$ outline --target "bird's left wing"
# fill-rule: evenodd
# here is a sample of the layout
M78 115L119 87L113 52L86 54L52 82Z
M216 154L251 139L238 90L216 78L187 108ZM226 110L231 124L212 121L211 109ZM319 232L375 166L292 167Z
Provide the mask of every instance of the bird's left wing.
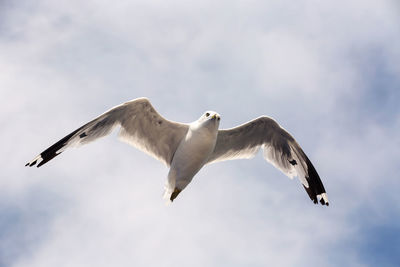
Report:
M298 176L309 196L314 203L318 203L319 198L322 205L329 204L325 189L319 176L311 162L293 137L274 120L271 118L264 116L231 129L219 130L215 148L208 161L209 163L227 160L249 158L254 157L261 147L263 150L263 154L265 159L285 174L291 178Z
M181 123L170 121L162 117L153 107L147 98L138 98L120 105L113 108L69 134L44 151L25 165L32 166L36 164L39 167L63 152L67 148L86 144L109 134L115 127L120 126L121 128L119 135L122 140L147 153L169 166L171 162L176 149L188 130L188 125Z

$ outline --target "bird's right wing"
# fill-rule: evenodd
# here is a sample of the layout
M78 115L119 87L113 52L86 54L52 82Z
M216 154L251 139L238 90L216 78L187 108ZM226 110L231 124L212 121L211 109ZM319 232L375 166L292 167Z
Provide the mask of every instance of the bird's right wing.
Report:
M278 169L291 178L297 176L302 183L311 200L315 203L320 199L321 204L328 205L328 200L325 189L320 178L313 165L294 138L273 119L265 116L263 116L231 129L219 130L215 147L207 163L209 163L227 160L251 158L255 156L258 151L263 148L264 158Z
M153 107L147 98L140 98L124 103L113 108L69 134L50 147L26 164L26 166L32 166L36 164L38 168L70 147L86 144L99 138L108 135L115 127L120 126L121 128L119 135L122 141L126 142L139 149L151 155L169 166L172 160L174 154L182 138L185 136L188 129L188 125L167 120L160 115Z

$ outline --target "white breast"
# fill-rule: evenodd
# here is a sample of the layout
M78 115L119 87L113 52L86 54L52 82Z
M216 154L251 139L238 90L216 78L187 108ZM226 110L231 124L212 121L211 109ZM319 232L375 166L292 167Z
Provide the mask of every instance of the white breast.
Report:
M190 128L187 134L178 147L174 155L168 177L167 190L174 190L175 187L182 190L189 184L193 177L207 161L207 160L213 151L216 143L218 128L210 130L210 128L202 127L194 123Z

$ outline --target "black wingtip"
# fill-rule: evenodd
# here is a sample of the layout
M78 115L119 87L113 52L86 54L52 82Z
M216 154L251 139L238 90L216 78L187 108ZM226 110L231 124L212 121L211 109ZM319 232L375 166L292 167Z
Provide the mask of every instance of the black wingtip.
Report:
M45 151L41 153L42 162L41 160L37 165L38 168L45 164L46 163L51 160L55 157L62 153L63 152L56 152L60 149L66 144L64 143L60 144L56 143L56 144L49 148Z
M37 160L34 160L34 161L26 163L25 166L29 166L30 167L34 166L37 162Z
M321 205L324 205L329 206L329 203L324 199L322 194L326 193L325 189L319 176L313 165L306 155L307 172L308 172L306 179L308 183L308 188L303 185L311 200L316 204L318 204L318 195L321 195L321 199L319 201Z
M55 157L62 153L63 152L59 152L77 132L83 128L83 126L82 126L68 135L63 138L48 148L39 155L35 160L31 162L26 164L25 166L33 166L37 163L38 159L41 159L37 165L37 167L39 167L43 165ZM82 138L86 136L85 132L80 137Z

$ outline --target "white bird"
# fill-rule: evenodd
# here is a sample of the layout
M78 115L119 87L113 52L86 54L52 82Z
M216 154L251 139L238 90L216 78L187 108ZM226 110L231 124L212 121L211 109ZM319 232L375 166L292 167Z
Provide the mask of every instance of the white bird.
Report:
M207 111L197 120L189 124L174 122L163 118L153 107L147 98L138 98L114 107L66 136L51 146L25 165L40 167L70 147L86 144L99 138L108 135L115 127L120 126L119 136L122 140L160 160L170 167L163 197L172 202L178 195L191 181L195 175L204 165L214 162L235 159L252 158L262 148L265 159L289 177L297 176L303 185L311 200L316 204L319 200L322 205L329 205L327 195L319 176L311 162L293 137L274 120L269 117L263 116L231 129L219 130L220 115L212 111Z

